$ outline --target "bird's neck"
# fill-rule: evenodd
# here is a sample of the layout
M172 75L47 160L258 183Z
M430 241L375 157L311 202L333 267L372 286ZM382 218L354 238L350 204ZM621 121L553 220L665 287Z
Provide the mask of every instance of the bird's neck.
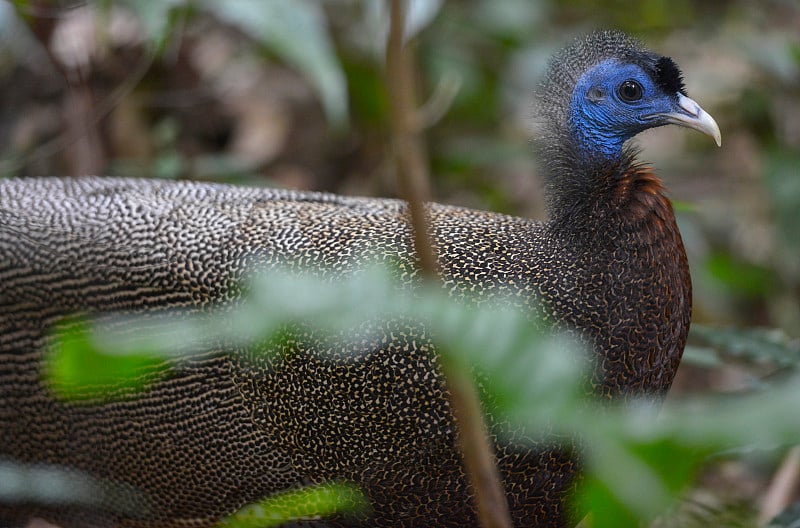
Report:
M575 195L561 192L550 197L559 201L550 205L553 214L547 228L578 271L573 279L562 277L563 268L558 268L552 280L555 284L567 283L579 291L587 284L599 287L601 292L624 292L626 303L617 304L615 294L598 299L595 305L575 316L567 312L567 323L587 330L596 346L604 350L605 361L599 362L591 381L601 395L611 396L643 394L664 395L673 378L662 373L675 371L685 343L691 312L691 283L687 258L671 204L661 181L650 168L636 163L631 155L615 165L595 166L595 173L571 173L590 178L590 186L584 181L570 190L581 195L576 202ZM630 357L647 359L647 364L633 374L625 365ZM657 324L656 332L648 331L639 339L638 323Z
M609 189L609 194L607 198L609 218L614 219L616 225L624 229L631 229L631 236L629 242L635 245L656 245L665 246L682 245L671 201L665 195L666 190L661 179L653 172L651 167L643 165L631 166Z
M667 235L674 238L679 236L671 202L665 195L665 187L650 167L637 163L634 150L625 150L616 158L610 159L604 155L587 158L573 158L566 164L554 167L561 173L549 173L548 206L551 226L572 236L598 238L621 232L633 234L633 237L626 237L628 242L655 243Z
M653 172L651 167L644 165L639 165L628 169L612 188L611 203L617 208L623 211L626 218L633 222L641 222L654 212L665 210L672 214L672 206L670 201L665 195L666 190L661 179Z

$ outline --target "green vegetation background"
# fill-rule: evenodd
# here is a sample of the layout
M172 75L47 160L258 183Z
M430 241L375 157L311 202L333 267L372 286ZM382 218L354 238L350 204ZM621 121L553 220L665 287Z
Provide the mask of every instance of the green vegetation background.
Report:
M541 219L544 215L538 163L528 141L536 129L532 93L550 55L570 39L599 28L621 28L637 36L649 47L673 57L685 72L688 93L718 120L723 136L723 148L694 132L676 129L651 130L639 137L643 159L652 162L671 190L692 268L694 287L694 332L670 399L699 394L751 393L767 390L772 381L796 371L800 350L800 4L792 0L688 1L623 1L419 0L415 17L420 92L428 121L426 132L436 200ZM0 6L0 176L78 175L86 174L208 180L376 196L395 196L383 59L386 24L385 4L377 0L278 1L258 0L110 0L91 2L17 0ZM743 454L710 465L698 479L691 496L716 516L740 507L735 523L755 517L783 451L769 453Z

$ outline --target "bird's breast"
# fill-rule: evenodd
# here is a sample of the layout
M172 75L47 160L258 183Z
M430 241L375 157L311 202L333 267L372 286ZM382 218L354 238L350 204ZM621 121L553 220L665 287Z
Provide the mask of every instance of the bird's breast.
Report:
M563 241L556 250L561 257L555 259L569 264L553 267L556 271L549 274L545 300L553 309L555 318L588 338L593 346L595 369L591 385L603 396L647 394L664 394L669 387L680 360L688 332L691 312L691 284L687 259L671 203L665 195L662 182L648 168L637 168L618 180L605 197L603 208L582 227L582 232L562 236Z

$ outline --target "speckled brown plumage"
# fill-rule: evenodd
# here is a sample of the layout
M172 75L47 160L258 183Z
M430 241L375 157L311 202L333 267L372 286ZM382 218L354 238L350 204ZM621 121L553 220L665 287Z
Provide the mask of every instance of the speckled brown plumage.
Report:
M40 361L48 327L72 313L141 312L155 314L172 307L200 311L214 303L234 301L235 284L255 266L288 266L329 275L350 273L366 260L391 261L408 284L417 273L403 202L197 183L104 178L0 180L0 456L20 461L66 465L105 479L129 484L145 492L151 508L135 517L116 514L114 504L94 512L69 512L0 505L0 520L35 513L71 526L108 525L145 528L204 527L247 503L283 489L333 479L351 480L365 487L375 508L369 526L475 526L474 510L455 446L454 425L435 354L423 336L397 321L385 322L359 350L339 350L303 331L283 343L280 358L219 354L199 358L143 394L104 404L78 405L55 401L41 384ZM567 202L556 180L565 166L553 162L550 176L551 220L546 223L431 203L429 210L444 283L455 296L475 291L486 301L509 295L524 309L545 301L549 319L586 337L593 345L597 362L591 383L598 395L662 394L669 388L684 346L690 315L690 284L686 258L670 204L657 177L628 151L616 164L587 175L571 174L588 182L568 211L551 209ZM565 496L573 488L577 469L568 447L512 441L497 445L499 463L516 526L564 526Z

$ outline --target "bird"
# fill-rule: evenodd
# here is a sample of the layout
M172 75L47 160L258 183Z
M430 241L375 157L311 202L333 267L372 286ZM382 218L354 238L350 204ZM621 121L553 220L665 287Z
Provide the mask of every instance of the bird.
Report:
M0 179L0 460L67 468L142 492L148 507L137 512L114 503L90 510L0 502L0 519L11 527L37 516L64 527L111 526L144 528L207 527L249 503L289 489L331 481L353 482L363 489L372 506L367 518L308 521L308 526L478 526L474 501L456 445L457 433L436 351L397 321L383 321L375 338L331 348L310 332L274 345L279 353L248 358L229 349L195 359L130 398L84 404L57 399L42 380L42 363L52 327L77 313L100 317L107 313L159 316L175 309L199 313L211 306L237 302L237 282L255 267L308 269L327 277L348 276L367 260L391 260L409 284L421 275L405 201L197 182L104 177ZM672 59L649 50L622 32L609 30L578 38L553 57L537 94L540 128L535 142L543 177L547 219L540 221L436 203L426 204L442 282L453 295L470 293L487 300L509 298L526 310L544 306L546 319L589 342L593 366L588 375L591 398L662 397L670 387L685 345L691 317L691 279L686 255L666 187L629 140L644 130L671 124L697 130L722 142L716 121L687 95L680 69ZM568 500L580 477L579 462L571 447L547 439L518 443L493 435L497 462L514 526L563 527L573 516Z

